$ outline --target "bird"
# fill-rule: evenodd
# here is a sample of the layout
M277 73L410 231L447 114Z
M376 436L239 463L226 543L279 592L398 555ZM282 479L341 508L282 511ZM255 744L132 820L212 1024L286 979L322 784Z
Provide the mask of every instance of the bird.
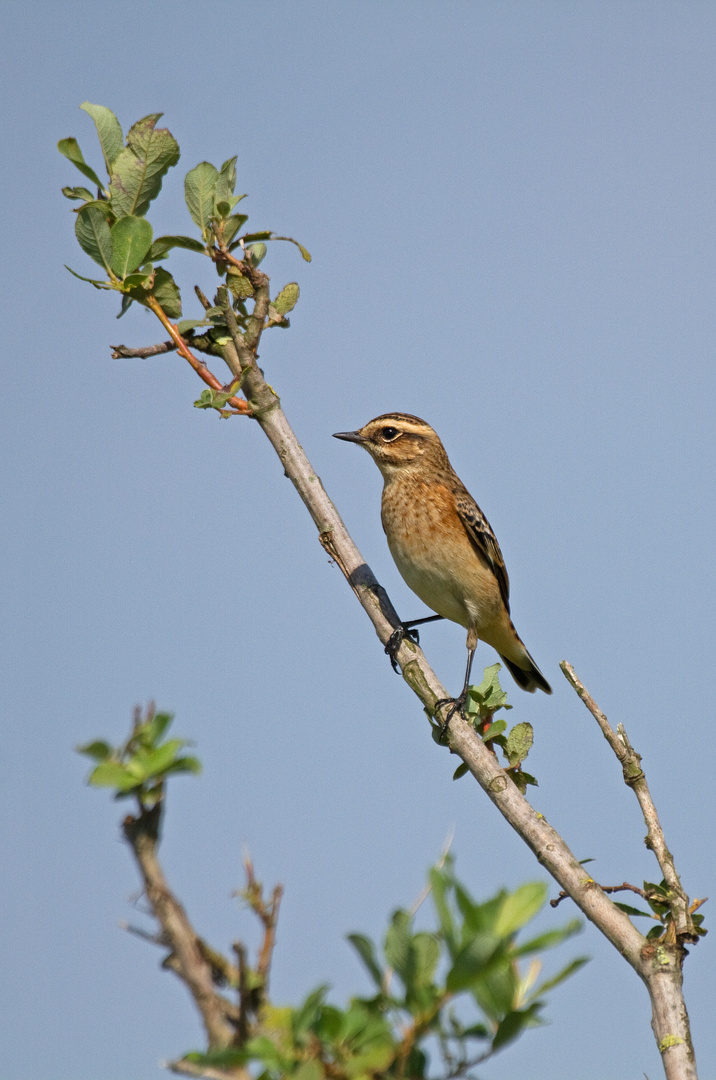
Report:
M471 670L478 639L495 648L519 687L532 694L537 688L550 695L552 689L521 640L510 617L509 580L501 550L489 522L452 467L441 440L433 428L422 419L407 413L396 412L380 415L357 430L337 433L333 437L362 446L372 457L384 478L381 517L389 549L403 580L436 615L401 624L385 647L392 660L405 635L417 640L413 627L442 617L466 628L468 657L463 688L457 698L437 702L436 709L448 702L453 703L442 728L446 728L456 710L462 711L467 700Z

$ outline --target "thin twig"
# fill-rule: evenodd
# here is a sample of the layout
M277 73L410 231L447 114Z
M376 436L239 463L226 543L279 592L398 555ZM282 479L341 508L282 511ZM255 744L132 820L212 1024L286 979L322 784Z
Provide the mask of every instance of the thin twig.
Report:
M175 343L179 354L185 358L203 381L213 389L220 392L224 389L222 384L208 369L205 363L196 358L188 347L185 341L165 314L155 297L150 295L145 302L159 319ZM228 400L227 404L242 414L251 415L251 409L245 400L233 397Z
M632 746L621 723L614 732L605 714L601 711L576 674L571 664L565 661L559 665L565 676L596 721L622 767L624 781L634 792L639 803L647 829L645 844L655 855L668 891L668 903L672 914L675 935L678 941L695 943L698 939L689 908L689 899L682 886L675 867L674 859L666 844L664 833L641 766L641 757Z
M146 358L166 353L177 349L176 341L170 340L141 348L132 348L122 345L112 346L112 359L139 358Z

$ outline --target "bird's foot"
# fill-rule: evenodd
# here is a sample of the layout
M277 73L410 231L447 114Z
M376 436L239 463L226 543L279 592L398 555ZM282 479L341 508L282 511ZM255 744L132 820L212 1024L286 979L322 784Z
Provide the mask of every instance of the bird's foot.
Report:
M464 715L463 711L467 701L467 689L464 689L457 698L451 698L439 699L434 706L434 716L438 721L438 725L440 729L440 742L444 742L446 737L450 722L455 713L459 713ZM443 720L437 719L441 708L446 705L452 706Z
M407 638L415 644L419 645L419 633L408 624L401 623L399 627L392 633L384 649L385 653L389 656L393 670L399 674L399 669L397 661L397 653L405 638Z

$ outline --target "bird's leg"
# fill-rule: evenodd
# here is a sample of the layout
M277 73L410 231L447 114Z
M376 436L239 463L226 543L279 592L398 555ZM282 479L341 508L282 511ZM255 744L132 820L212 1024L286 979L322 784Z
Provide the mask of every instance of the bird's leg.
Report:
M406 637L416 644L419 644L419 633L412 628L421 625L443 619L443 616L435 615L430 617L426 617L408 622L401 622L400 626L393 632L386 645L384 651L390 658L393 669L396 673L399 671L396 657L397 652Z
M452 705L444 721L440 722L441 732L441 737L445 736L451 719L456 712L462 712L467 700L471 671L477 643L477 635L470 629L467 640L468 656L465 677L463 687L458 697L453 699L449 698L439 700L435 703L434 710L436 716L442 706L448 704Z

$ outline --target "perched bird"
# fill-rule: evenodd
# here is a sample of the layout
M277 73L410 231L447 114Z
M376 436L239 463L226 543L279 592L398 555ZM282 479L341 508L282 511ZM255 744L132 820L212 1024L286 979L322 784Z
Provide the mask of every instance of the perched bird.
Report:
M519 686L530 693L539 688L549 695L552 689L537 667L515 629L510 617L508 576L498 542L485 516L453 470L440 438L426 422L410 414L390 413L377 417L356 431L337 433L334 437L359 444L370 453L384 477L381 518L391 553L404 581L436 615L466 627L468 656L464 685L447 718L466 703L472 663L478 639L490 644L496 650ZM392 656L412 627L436 617L404 623L392 637L386 650Z

